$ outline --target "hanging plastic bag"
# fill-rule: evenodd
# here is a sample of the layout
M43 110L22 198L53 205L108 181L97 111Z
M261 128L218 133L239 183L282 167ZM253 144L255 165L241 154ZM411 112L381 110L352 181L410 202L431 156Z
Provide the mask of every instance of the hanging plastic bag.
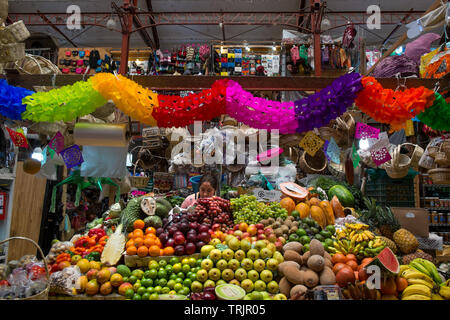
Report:
M114 147L92 146L83 146L83 157L84 161L81 166L81 177L100 177L121 178L127 175L128 171L126 167L126 162L128 147Z

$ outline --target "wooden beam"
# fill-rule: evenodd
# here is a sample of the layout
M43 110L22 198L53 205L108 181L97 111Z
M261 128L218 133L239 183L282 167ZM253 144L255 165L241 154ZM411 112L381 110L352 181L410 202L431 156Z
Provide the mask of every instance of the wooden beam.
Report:
M155 45L156 49L159 49L160 47L160 43L159 36L157 31L157 27L155 25L151 27L153 38ZM151 13L153 12L152 4L151 0L146 0L146 3L148 11ZM150 22L151 24L155 24L154 18L150 17Z
M303 13L305 9L306 5L306 0L301 0L300 3L299 9L299 13ZM301 31L300 26L303 24L304 20L304 15L303 15L298 18L297 24L299 28L298 31Z
M45 22L52 28L66 39L72 46L72 47L77 48L78 46L65 34L58 28L44 15L38 10L37 11L37 12L44 22Z
M147 46L153 49L155 49L155 45L152 40L150 36L145 29L141 29L137 31ZM141 28L143 25L141 21L138 16L133 13L133 23L136 28Z
M237 76L231 77L209 76L174 76L167 75L163 76L133 76L133 80L143 86L153 90L165 90L184 91L209 89L216 80L229 79L238 82L244 89L252 91L263 91L267 90L280 91L313 91L322 89L331 84L337 78L333 77L291 77ZM29 89L33 89L33 86L52 86L52 75L31 75L10 74L6 75L0 75L0 79L6 79L10 85L19 86ZM434 89L436 83L436 79L407 78L406 85L409 88L423 86L430 89ZM83 75L57 75L55 81L55 86L62 86L72 84L83 79ZM389 88L394 89L398 86L398 82L397 78L379 78L378 80L384 88ZM450 79L445 79L440 79L441 87L447 87L450 83Z

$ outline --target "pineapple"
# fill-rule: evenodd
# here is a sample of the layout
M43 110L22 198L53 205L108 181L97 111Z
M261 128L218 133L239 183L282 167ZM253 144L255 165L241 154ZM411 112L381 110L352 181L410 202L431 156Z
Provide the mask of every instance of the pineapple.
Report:
M410 263L412 261L417 258L421 258L433 262L433 257L429 254L426 253L419 249L415 252L404 256L402 258L402 264L406 265Z
M382 236L379 237L385 242L386 246L390 248L395 254L397 253L398 249L395 243L390 239L386 237Z
M401 228L394 233L393 236L394 241L400 250L403 254L408 254L412 253L416 251L419 245L418 241L414 235L412 233L405 229Z

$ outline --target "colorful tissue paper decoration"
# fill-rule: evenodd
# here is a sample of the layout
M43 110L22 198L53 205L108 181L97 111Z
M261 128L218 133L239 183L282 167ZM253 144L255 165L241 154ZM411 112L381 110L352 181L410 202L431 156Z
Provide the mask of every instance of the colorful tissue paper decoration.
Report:
M132 118L137 120L147 125L156 126L157 122L153 116L154 110L158 108L158 95L152 91L141 86L137 83L123 76L109 73L99 73L89 79L92 81L93 88L99 92L106 100L113 100L117 108Z
M371 152L371 156L376 166L379 166L388 161L391 160L391 156L387 148L386 147L382 147L384 148L373 150Z
M281 134L288 134L295 133L298 125L295 113L294 102L283 102L273 101L253 96L250 92L245 91L236 81L229 80L226 92L227 105L226 110L227 114L238 121L257 129L263 129L268 130L279 129Z
M321 149L325 142L324 140L323 140L311 131L309 131L303 138L300 142L299 145L301 147L311 156L314 157L317 152L317 151Z
M14 145L18 147L27 148L29 147L28 142L24 134L21 132L16 131L6 127L7 130Z
M353 104L358 92L362 90L361 77L358 73L351 73L342 76L335 80L331 85L316 93L306 98L295 101L295 111L298 122L297 132L300 133L325 126L332 120L340 116Z
M26 106L22 102L23 98L30 95L34 94L34 92L20 87L11 86L7 84L6 80L0 79L0 114L12 120L21 120L22 118L21 114L26 110Z
M417 119L425 124L435 130L442 131L450 131L450 104L446 102L443 96L439 93L435 93L435 100L432 106L428 108L423 112L417 115Z
M82 155L82 153L78 145L73 145L61 151L61 155L65 164L66 164L67 169L69 169L79 165L84 162Z
M327 150L329 143L328 139L327 141L326 139L323 146L323 148L322 148L325 155L327 159L327 161L331 161L331 159L329 155L327 154Z
M58 131L55 135L50 141L48 145L49 149L56 151L56 153L60 154L64 149L64 138L62 134Z
M433 104L434 98L434 92L422 86L417 88L411 88L395 91L391 89L384 89L378 81L372 77L364 77L361 82L364 89L360 91L355 101L358 108L378 122L391 125L391 131L396 131L406 127L406 121L423 112Z
M327 148L326 153L331 160L337 164L340 164L340 154L341 150L337 144L336 143L333 137L331 137Z
M379 135L380 131L380 129L358 122L356 125L355 134L355 138L358 139L364 139L373 138L377 139Z
M356 168L357 168L360 162L360 157L358 153L354 143L352 145L352 157L353 167Z
M107 103L107 102L92 86L90 79L87 81L80 81L73 84L59 88L46 92L38 92L24 98L23 103L27 105L26 110L22 115L22 119L27 119L36 122L41 122L45 121L49 122L64 121L72 121L79 117L84 116L94 111L99 107Z

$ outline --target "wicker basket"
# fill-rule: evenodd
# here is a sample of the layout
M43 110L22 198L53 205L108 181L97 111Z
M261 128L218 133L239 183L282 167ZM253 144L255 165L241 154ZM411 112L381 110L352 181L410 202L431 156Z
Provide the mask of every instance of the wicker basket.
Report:
M330 161L328 163L328 169L332 175L340 179L344 179L345 177L345 153L343 152L341 152L340 157L340 164L334 163L336 162Z
M299 166L304 173L317 174L322 172L326 169L327 165L327 159L323 150L319 150L315 155L314 157L311 157L308 153L304 152L303 153L300 159Z
M430 146L426 149L428 150L428 155L433 158L435 158L436 154L439 151L439 147L437 146Z
M11 43L22 42L29 38L30 37L30 33L26 27L22 20L21 20L9 25L4 29L5 33L9 33L11 35L6 37L12 39Z
M24 58L25 56L25 44L23 43L14 43L10 44L0 45L0 63L13 62Z
M435 154L435 162L439 167L444 168L449 167L450 165L450 160L447 156L445 152L444 153L442 149L443 147L443 142L439 147L438 153L437 151Z
M424 149L419 146L415 144L409 143L405 143L400 146L403 147L410 146L414 148L411 152L410 150L411 156L410 154L411 161L410 166L416 170L418 169L420 159L424 153Z
M428 170L428 173L431 178L433 182L433 184L450 184L450 168L436 168L438 169L434 169Z
M4 20L3 21L3 22L7 20L6 19L8 15L8 0L0 0L0 19Z
M50 288L50 277L47 263L45 257L42 250L38 244L34 241L31 239L24 237L16 236L18 237L11 237L6 239L2 241L0 241L0 245L15 239L23 240L31 242L34 246L36 246L43 260L45 266L47 281L47 285L45 289L41 292L35 295L31 296L27 298L5 299L0 298L0 300L48 300L48 296Z
M143 160L138 159L135 163L134 165L133 176L130 177L131 186L135 188L146 188L150 180L150 177L136 176L135 175L136 169L139 162Z
M410 166L411 162L411 158L406 155L400 153L401 146L399 146L394 150L392 159L385 163L382 167L385 169L388 176L393 179L397 179L405 177L408 173Z
M355 133L355 121L353 117L350 113L345 113L340 117L331 121L329 126L319 128L319 133L322 138L329 141L332 136L338 146L345 149L351 146L353 142Z
M442 150L447 156L447 158L450 158L450 139L446 139L443 143Z

